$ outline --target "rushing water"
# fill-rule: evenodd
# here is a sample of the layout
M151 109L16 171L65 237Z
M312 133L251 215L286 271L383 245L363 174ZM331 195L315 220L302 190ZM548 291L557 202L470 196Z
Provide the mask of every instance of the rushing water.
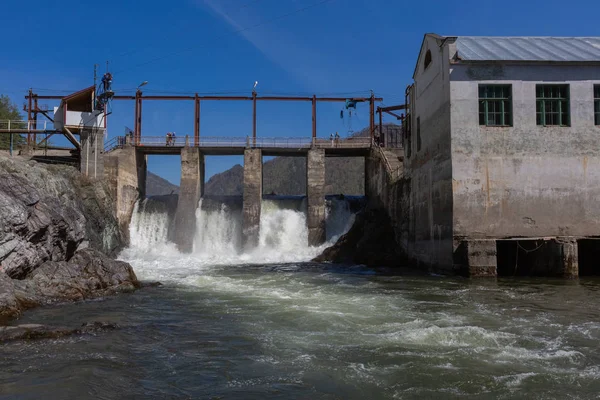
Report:
M36 322L71 326L94 320L119 323L121 329L92 335L0 345L0 398L39 399L201 398L206 399L334 399L497 398L592 399L600 392L600 355L597 350L600 337L600 284L596 281L507 280L477 281L421 276L398 276L384 270L306 263L319 250L306 247L303 210L271 203L263 205L260 246L256 253L244 254L238 250L239 216L231 208L198 209L197 227L220 228L212 234L198 233L192 255L180 255L166 239L167 216L137 213L131 226L134 245L122 254L142 279L162 281L166 286L101 300L39 309L27 313L18 323ZM329 218L350 219L343 207L334 212L330 207ZM154 238L151 246L143 238ZM332 221L327 226L343 226ZM278 257L287 261L274 263Z

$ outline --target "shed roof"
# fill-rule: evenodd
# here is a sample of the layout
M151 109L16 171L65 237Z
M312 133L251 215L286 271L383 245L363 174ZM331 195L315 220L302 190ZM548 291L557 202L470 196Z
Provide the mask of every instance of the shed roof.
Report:
M564 62L600 62L600 37L492 37L458 36L456 40L457 58L464 61L533 61Z

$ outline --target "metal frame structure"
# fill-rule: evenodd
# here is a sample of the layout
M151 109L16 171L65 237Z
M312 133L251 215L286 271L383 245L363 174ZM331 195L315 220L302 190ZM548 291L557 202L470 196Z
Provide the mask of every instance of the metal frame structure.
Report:
M384 100L371 94L371 97L356 97L352 98L340 97L318 97L314 95L310 97L282 96L258 96L254 90L251 96L199 96L197 92L194 96L166 95L158 96L154 95L148 96L143 96L142 91L138 89L134 96L115 95L112 100L134 100L135 104L134 123L134 145L140 144L142 133L142 105L144 100L149 101L194 101L195 105L194 110L194 145L198 146L200 142L201 102L206 101L252 101L253 105L253 125L252 129L253 135L253 143L256 142L257 128L257 101L288 101L311 102L312 106L312 138L317 138L317 122L316 115L318 102L346 102L348 99L356 102L369 102L370 113L369 126L370 137L374 138L375 126L375 102ZM31 90L26 98L29 102L28 115L33 111L31 104L32 100L37 105L37 99L50 100L61 100L65 96L47 95L41 95L34 94ZM40 112L36 105L35 113Z

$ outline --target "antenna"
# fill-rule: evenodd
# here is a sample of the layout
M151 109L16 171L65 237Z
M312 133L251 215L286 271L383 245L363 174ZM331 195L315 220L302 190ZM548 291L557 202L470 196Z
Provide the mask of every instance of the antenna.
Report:
M253 92L255 92L255 90L258 84L258 81L255 81L253 88Z

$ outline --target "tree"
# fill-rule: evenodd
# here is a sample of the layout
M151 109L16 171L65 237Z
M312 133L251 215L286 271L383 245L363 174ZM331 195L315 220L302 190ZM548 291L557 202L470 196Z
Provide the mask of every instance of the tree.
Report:
M9 97L5 95L0 95L0 121L7 121L5 120L18 121L23 120L23 119L16 104L12 103ZM10 135L8 134L0 133L0 149L8 149L10 145ZM15 134L13 137L13 146L21 145L25 143L25 139L22 135ZM0 122L0 129L6 129L5 124Z

